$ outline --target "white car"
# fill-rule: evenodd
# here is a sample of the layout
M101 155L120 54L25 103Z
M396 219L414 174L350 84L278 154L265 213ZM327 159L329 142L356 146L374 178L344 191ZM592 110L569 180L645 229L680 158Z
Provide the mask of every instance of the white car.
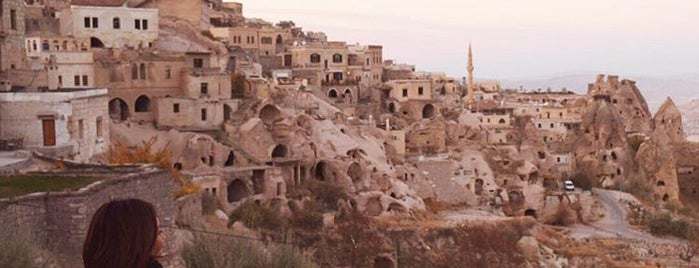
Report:
M574 191L575 189L574 183L572 181L568 180L567 179L564 183L564 187L566 191Z

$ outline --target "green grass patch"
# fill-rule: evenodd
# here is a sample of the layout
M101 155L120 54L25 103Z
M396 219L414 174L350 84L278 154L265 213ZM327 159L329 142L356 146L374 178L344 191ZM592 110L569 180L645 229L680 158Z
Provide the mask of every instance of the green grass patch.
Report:
M38 192L59 192L68 190L73 191L77 190L94 182L101 180L101 178L62 176L50 176L28 175L22 176L0 176L0 198L15 197Z

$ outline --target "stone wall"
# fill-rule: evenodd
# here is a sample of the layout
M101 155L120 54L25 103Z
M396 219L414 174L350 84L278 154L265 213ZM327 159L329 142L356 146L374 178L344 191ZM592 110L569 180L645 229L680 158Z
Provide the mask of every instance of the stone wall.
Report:
M113 199L136 198L142 199L152 203L157 208L162 226L171 226L175 223L176 208L173 195L176 185L169 172L156 170L142 173L127 175L122 177L106 179L92 184L76 192L66 193L37 193L14 199L0 199L0 229L8 233L25 233L30 234L35 246L52 252L59 260L63 267L81 267L82 246L92 215L103 204Z

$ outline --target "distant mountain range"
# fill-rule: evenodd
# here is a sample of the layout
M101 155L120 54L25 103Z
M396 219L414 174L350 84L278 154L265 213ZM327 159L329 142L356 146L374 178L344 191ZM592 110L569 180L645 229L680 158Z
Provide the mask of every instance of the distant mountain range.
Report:
M673 76L661 77L638 76L618 74L620 79L627 79L636 81L636 84L644 96L653 114L656 110L669 95L677 105L681 105L695 99L699 99L699 74L690 74ZM591 73L583 74L571 74L555 76L548 78L517 79L507 80L499 80L504 88L514 88L518 89L521 87L527 90L535 90L540 88L543 92L549 87L553 90L559 90L564 87L571 91L583 94L587 93L587 85L595 81L597 74Z

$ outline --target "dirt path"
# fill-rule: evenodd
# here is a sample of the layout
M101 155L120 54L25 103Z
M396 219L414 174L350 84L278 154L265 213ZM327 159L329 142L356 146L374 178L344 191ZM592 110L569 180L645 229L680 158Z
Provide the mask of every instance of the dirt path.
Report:
M626 218L628 213L625 206L619 200L627 198L625 193L617 191L598 189L591 190L596 196L605 209L606 212L603 218L596 222L584 225L580 224L573 226L571 231L571 236L575 238L600 237L615 237L642 241L650 243L661 244L682 245L684 241L677 239L671 239L655 237L650 234L636 230L627 222Z

